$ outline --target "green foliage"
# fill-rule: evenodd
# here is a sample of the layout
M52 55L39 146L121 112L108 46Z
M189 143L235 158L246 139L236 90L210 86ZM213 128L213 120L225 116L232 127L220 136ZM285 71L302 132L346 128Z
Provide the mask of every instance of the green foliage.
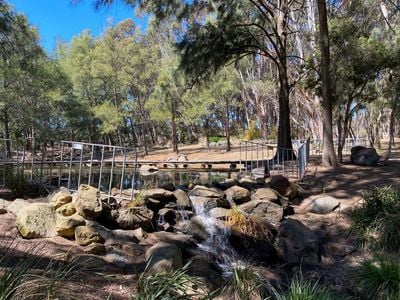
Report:
M132 208L134 207L143 206L145 204L145 200L144 195L142 191L138 192L140 193L137 193L128 205L128 207Z
M400 213L400 192L389 186L381 188L375 188L371 191L365 194L364 198L364 202L362 206L353 210L351 214L352 229L357 235L358 242L363 246L375 248L390 251L400 251Z
M252 121L248 129L245 134L244 139L244 140L249 141L256 139L262 138L261 137L261 132L259 128L257 126L256 122Z
M145 272L140 275L138 282L138 289L136 294L131 298L134 300L169 300L173 299L190 300L199 295L196 291L200 284L199 280L187 274L189 265L188 263L182 268L178 269L170 273L151 273Z
M373 261L365 261L362 263L357 275L357 283L365 299L379 299L386 300L399 299L400 293L400 263L397 261L388 257L379 256Z
M277 300L330 300L337 299L331 291L327 287L318 285L318 282L313 283L309 281L304 280L300 277L295 277L291 282L288 291L285 293L281 293L274 289L273 288L273 293L276 299Z
M27 194L29 190L29 184L27 179L23 173L16 171L18 170L14 170L11 168L6 168L5 173L5 186L10 189L12 193L19 197Z
M209 138L209 142L213 142L216 143L222 141L220 142L225 141L226 141L226 137L218 136L210 136Z
M258 269L250 264L245 264L243 265L239 264L232 268L232 274L227 281L224 286L222 290L221 295L228 299L241 300L253 300L264 299L267 293L268 287L267 283L263 280Z

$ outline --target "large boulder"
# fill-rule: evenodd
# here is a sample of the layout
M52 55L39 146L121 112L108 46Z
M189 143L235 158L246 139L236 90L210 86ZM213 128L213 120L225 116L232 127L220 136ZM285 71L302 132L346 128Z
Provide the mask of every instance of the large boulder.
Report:
M183 208L190 208L190 206L191 206L189 197L186 192L182 191L184 190L176 189L178 190L173 191L173 193L176 199L176 204L177 202L178 207Z
M7 206L7 211L17 216L19 212L22 208L24 208L30 204L29 202L23 199L20 199L18 198L13 201Z
M215 198L222 198L223 196L223 192L220 190L216 188L209 188L204 186L198 185L197 185L189 192L189 196L191 197L194 196L198 197Z
M94 219L100 216L102 212L102 206L101 195L99 190L86 184L82 184L79 188L76 195L75 194L73 198L73 202L78 213L80 215L86 219Z
M182 267L182 253L179 247L171 243L159 242L151 247L146 251L145 256L147 263L147 271L156 273L165 272L170 272L179 268Z
M278 196L274 190L270 188L258 188L251 196L251 200L255 200L268 201L277 202L279 201Z
M209 215L214 218L224 220L231 214L231 209L228 209L220 207L215 207L217 208L214 208L209 211Z
M353 164L371 166L375 166L378 162L380 157L379 156L374 148L368 148L361 146L353 146L351 150L351 154L350 159Z
M283 208L279 205L270 201L257 200L253 200L246 203L239 205L239 209L250 215L263 220L267 221L272 224L276 225L280 222L283 217Z
M259 185L257 181L253 180L250 176L246 176L246 177L240 179L239 182L239 186L240 186L247 189L251 191L259 187Z
M129 208L120 208L117 212L116 210L115 220L118 225L120 229L136 229L140 227L145 230L152 230L152 221L154 214L154 212L146 207L142 206L137 207Z
M285 219L280 225L280 226L277 238L278 242L277 244L280 253L286 262L290 265L295 264L316 265L319 261L319 248L318 237L308 228L304 224L297 220L291 219Z
M86 246L92 243L99 243L103 244L105 241L101 234L97 232L95 228L90 226L77 226L75 229L75 239L77 243L81 246Z
M340 202L335 198L331 196L321 196L323 197L316 198L312 203L310 209L311 212L319 214L325 214L330 212L334 210L340 206Z
M19 211L16 218L16 224L17 228L22 236L29 239L34 238L52 237L56 235L55 226L56 221L54 208L47 203L33 203L26 206Z
M231 205L237 203L235 204L240 204L246 202L250 200L250 193L248 189L238 186L232 186L225 191L225 196Z
M47 198L47 202L55 209L56 209L64 205L65 204L70 203L72 200L72 196L68 189L64 187L60 187L60 188L51 193Z
M86 223L85 219L81 216L77 214L76 214L72 216L64 216L60 214L56 214L56 222L55 229L58 235L63 237L70 238L74 237L75 235L75 228L78 226L82 226L86 224Z
M171 191L165 189L159 188L154 188L152 189L144 190L140 192L141 198L142 196L144 200L150 199L149 198L161 201L162 202L167 203L171 201L176 201L176 199L174 195Z
M270 180L270 184L271 188L278 192L281 195L285 197L290 197L290 196L292 193L291 185L288 179L285 177L281 175L273 175Z

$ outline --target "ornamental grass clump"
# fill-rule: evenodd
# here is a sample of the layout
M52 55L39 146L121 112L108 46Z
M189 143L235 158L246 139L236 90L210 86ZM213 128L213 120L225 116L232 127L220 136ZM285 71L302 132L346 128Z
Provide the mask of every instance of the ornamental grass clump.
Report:
M285 292L279 292L273 288L274 299L279 300L331 300L338 299L330 289L326 286L320 285L318 281L314 282L302 279L301 275L300 277L295 277L291 282L287 291Z
M247 263L241 262L241 263L233 267L231 271L231 276L229 276L222 289L220 295L223 299L242 300L258 300L265 299L268 294L269 289L269 285L267 281L263 280L262 276L257 267Z
M360 289L364 299L380 299L385 300L400 299L400 265L399 261L387 256L378 255L374 260L364 261L361 265L356 277L357 284Z
M187 274L190 263L185 265L186 266L169 273L162 272L158 273L145 272L140 275L138 282L137 293L131 297L134 300L169 300L173 299L188 300L194 299L196 297L200 296L200 294L197 290L201 284L200 280Z
M353 210L350 215L352 227L352 231L356 233L358 243L362 247L369 247L376 249L395 252L400 250L400 192L390 186L379 188L375 188L364 195L364 201L362 206Z

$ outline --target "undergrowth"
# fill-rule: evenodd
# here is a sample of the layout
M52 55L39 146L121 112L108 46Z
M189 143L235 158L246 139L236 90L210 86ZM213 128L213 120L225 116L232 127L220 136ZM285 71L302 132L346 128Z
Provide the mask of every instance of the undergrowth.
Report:
M372 300L375 299L389 300L396 299L400 299L400 263L387 256L379 255L374 260L364 261L361 265L356 277L358 285L364 298Z
M375 249L389 251L400 251L400 192L389 186L381 188L375 188L364 195L364 202L362 206L353 210L350 215L352 226L352 230L356 233L358 242L361 247L368 247Z

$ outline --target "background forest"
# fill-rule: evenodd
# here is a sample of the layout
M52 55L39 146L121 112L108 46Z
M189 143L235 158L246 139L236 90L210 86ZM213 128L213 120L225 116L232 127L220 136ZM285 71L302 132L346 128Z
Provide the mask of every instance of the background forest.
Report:
M37 31L24 16L16 13L10 4L0 2L0 96L0 118L3 138L21 139L35 137L40 140L68 139L118 145L169 146L178 151L178 143L195 143L202 137L224 136L228 137L278 139L281 97L289 98L288 107L282 112L288 117L289 131L292 138L322 139L321 103L322 99L321 58L319 43L317 6L312 0L286 2L281 39L271 39L279 24L270 24L274 19L256 17L262 1L202 1L184 5L175 0L165 6L140 1L137 9L154 15L145 31L139 30L131 19L110 26L99 36L93 36L90 31L84 31L69 42L59 42L54 53L46 53L40 45ZM330 1L327 6L329 29L330 67L334 140L339 142L346 137L367 136L371 145L379 147L380 139L393 137L397 127L400 80L400 55L398 6L390 1ZM286 68L285 80L282 84L282 65ZM100 7L108 1L94 1ZM207 46L208 53L200 52Z

